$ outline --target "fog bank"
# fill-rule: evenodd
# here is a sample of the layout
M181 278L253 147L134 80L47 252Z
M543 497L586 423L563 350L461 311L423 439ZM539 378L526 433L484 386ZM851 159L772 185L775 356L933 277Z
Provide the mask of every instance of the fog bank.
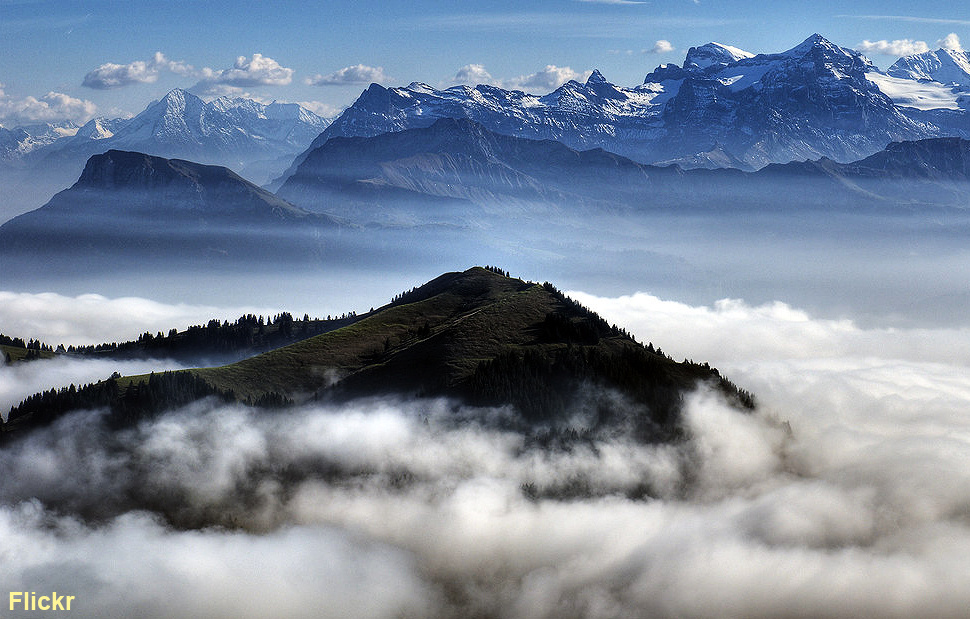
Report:
M970 602L970 386L964 329L867 329L848 321L821 320L783 303L752 307L738 301L700 308L644 296L609 299L573 294L584 303L674 355L709 361L757 396L758 412L743 414L702 389L687 399L684 418L688 441L674 445L641 445L620 428L554 448L505 429L499 422L508 411L457 408L447 401L371 400L274 412L201 402L121 434L105 435L97 411L80 412L0 452L0 558L8 590L54 590L79 596L75 616L140 616L581 617L963 617ZM578 406L566 425L582 429L585 412Z

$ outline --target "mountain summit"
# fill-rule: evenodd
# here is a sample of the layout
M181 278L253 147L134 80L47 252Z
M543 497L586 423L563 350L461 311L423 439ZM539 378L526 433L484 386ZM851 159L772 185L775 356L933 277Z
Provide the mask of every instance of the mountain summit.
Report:
M80 265L87 259L118 254L126 260L138 260L148 253L156 257L187 257L207 252L223 256L252 256L257 249L264 252L273 249L256 236L280 225L295 232L301 224L332 226L332 220L311 214L250 183L227 168L125 151L110 150L90 157L76 184L57 194L44 206L14 218L0 226L0 252L7 256L49 263L60 255L72 264Z
M684 63L684 69L689 71L706 70L713 66L721 68L743 59L752 57L756 55L732 46L712 42L701 46L691 47L688 51Z
M894 77L922 81L934 81L946 85L957 85L970 89L970 52L959 50L941 48L935 51L930 51L905 57L898 60L887 70L887 74Z

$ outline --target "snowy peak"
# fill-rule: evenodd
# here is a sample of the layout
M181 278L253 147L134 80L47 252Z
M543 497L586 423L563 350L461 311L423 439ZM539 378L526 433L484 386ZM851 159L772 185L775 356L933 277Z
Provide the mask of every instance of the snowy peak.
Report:
M801 57L813 53L824 55L847 56L851 56L852 53L829 41L821 35L816 33L807 38L800 44L784 53L784 55L795 57Z
M699 46L690 48L684 61L684 69L690 71L705 70L712 66L723 67L743 59L754 57L754 54L735 47L714 42Z
M905 57L900 59L887 70L887 74L893 77L915 80L925 82L933 81L948 85L952 84L970 87L970 53L964 51L951 49L939 49Z
M609 82L606 79L599 70L594 70L585 83L585 90L602 100L612 100L621 101L629 98L626 94Z
M84 125L79 129L75 135L79 139L97 140L111 138L114 134L112 126L120 124L118 121L113 121L103 118L95 118ZM122 119L121 123L125 122Z
M863 73L874 69L870 60L858 52L837 45L818 34L814 34L797 46L781 54L769 55L768 58L785 59L803 64L814 63L817 69L824 70L839 79L851 73L855 78L861 77Z
M207 103L199 97L182 89L174 89L130 120L118 121L95 120L88 123L65 149L78 149L86 156L93 152L83 143L103 139L104 145L98 148L113 148L236 166L251 160L268 160L303 149L330 124L327 120L317 116L297 105L273 103L268 106L250 99L222 97Z
M182 116L201 110L205 104L202 99L184 90L176 88L170 91L155 105L148 108L154 109L158 115L175 117Z
M603 75L598 69L594 69L589 77L586 82L586 86L591 87L602 84L606 84L608 83L606 79Z
M69 121L61 123L48 123L27 125L11 128L0 127L0 161L14 161L19 160L37 150L42 149L64 138L73 136L78 130L78 126L74 123Z

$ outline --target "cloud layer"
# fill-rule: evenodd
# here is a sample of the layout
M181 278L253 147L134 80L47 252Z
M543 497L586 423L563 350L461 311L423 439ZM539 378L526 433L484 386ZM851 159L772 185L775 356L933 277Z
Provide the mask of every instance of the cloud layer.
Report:
M202 324L213 318L224 320L234 319L248 313L269 315L276 312L265 308L243 307L231 308L182 304L171 305L139 297L108 298L97 294L85 294L72 297L53 293L23 293L0 290L0 323L5 334L11 337L40 340L51 345L86 345L135 339L144 332L167 332L172 328L183 329L194 324Z
M960 330L865 330L848 321L821 320L782 303L751 307L737 300L699 308L640 294L611 299L573 293L585 303L673 354L712 359L725 374L756 393L761 407L755 415L741 413L702 390L687 399L683 427L688 440L674 445L644 445L619 429L564 448L539 447L501 422L508 411L453 407L449 402L377 400L276 412L200 403L114 436L101 430L97 411L79 413L0 452L0 553L10 590L69 590L80 597L78 616L125 615L342 616L683 617L960 617L969 604L970 517L970 333ZM567 426L582 429L587 418L579 401Z

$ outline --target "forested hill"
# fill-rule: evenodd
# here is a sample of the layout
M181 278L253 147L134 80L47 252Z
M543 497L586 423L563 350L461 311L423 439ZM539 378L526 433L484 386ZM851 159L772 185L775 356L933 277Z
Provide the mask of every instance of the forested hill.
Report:
M752 398L705 363L675 362L650 344L643 346L623 331L560 293L554 286L510 278L498 270L478 267L459 273L448 273L397 298L394 302L342 328L225 366L137 377L116 377L91 386L38 394L10 412L7 430L44 423L76 407L109 406L113 423L123 425L207 395L259 405L285 405L313 400L340 400L386 394L423 397L447 396L471 405L510 406L524 426L554 424L570 416L578 404L597 412L603 423L611 423L616 401L610 394L620 393L634 410L637 432L650 441L677 435L684 393L705 382L746 408L753 406Z
M173 328L166 333L145 332L134 340L87 345L54 346L35 340L25 341L21 338L0 334L0 346L5 354L4 360L8 363L55 357L59 355L119 359L169 359L189 363L205 360L235 360L283 346L349 325L361 317L352 312L337 317L311 318L306 314L302 319L295 318L287 311L268 317L246 314L231 322L212 319L205 324L193 325L182 331Z

